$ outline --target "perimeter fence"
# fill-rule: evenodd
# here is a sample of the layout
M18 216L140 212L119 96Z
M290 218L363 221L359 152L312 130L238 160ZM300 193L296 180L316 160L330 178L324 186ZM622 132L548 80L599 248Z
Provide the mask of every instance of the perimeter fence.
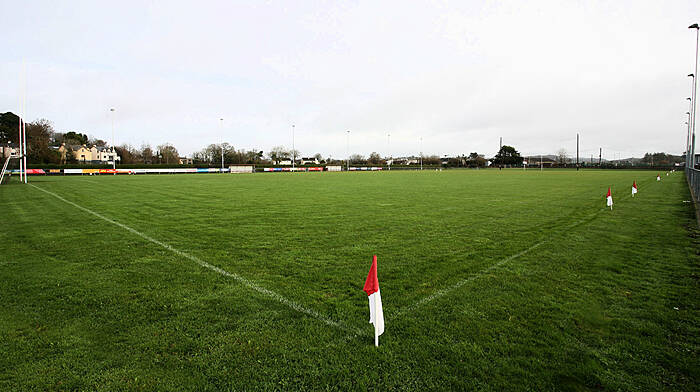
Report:
M698 222L700 226L700 205L698 197L700 197L700 170L692 168L686 168L686 176L687 180L691 193L692 200L694 204L698 218Z

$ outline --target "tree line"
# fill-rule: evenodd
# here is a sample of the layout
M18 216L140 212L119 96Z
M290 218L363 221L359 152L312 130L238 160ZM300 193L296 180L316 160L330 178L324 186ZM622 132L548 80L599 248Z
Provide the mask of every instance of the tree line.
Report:
M107 141L89 136L85 133L77 131L57 132L50 120L40 119L26 124L27 136L27 155L29 164L62 164L62 155L58 148L62 145L71 146L81 145L103 147L108 145ZM222 151L224 165L237 164L280 164L280 162L292 160L299 162L302 154L297 150L276 146L271 148L267 154L259 150L236 149L228 143L210 144L192 155L192 164L218 166L222 160ZM121 164L180 164L180 157L177 148L168 142L152 148L149 143L136 147L129 144L122 144L114 147L119 156ZM423 165L438 165L474 167L487 166L485 156L473 153L444 160L436 155L422 156ZM0 114L0 144L18 143L19 116L11 112ZM419 164L420 157L415 157L409 162L399 162L396 158L384 157L373 151L368 157L358 154L350 155L349 160L352 165L387 165L390 161L394 164ZM346 159L324 158L319 152L310 156L321 164L344 164ZM65 164L78 163L69 147L65 154Z
M62 160L58 148L63 144L69 146L80 145L104 147L109 144L105 141L77 131L57 132L50 121L44 118L26 124L28 162L35 164L59 164ZM192 163L196 165L205 165L218 166L222 160L222 151L224 165L239 164L264 164L275 165L288 160L300 161L301 153L297 150L276 146L270 149L266 154L260 150L237 149L228 143L209 144L192 155ZM353 154L348 157L349 163L353 165L371 165L382 166L390 163L394 165L419 164L421 159L424 165L442 165L452 167L486 167L489 161L483 155L476 152L443 159L436 155L398 159L389 157L382 157L378 152L373 152L366 157L360 154ZM120 164L180 164L180 157L177 148L168 142L152 148L150 144L144 144L137 148L127 143L114 147L120 158ZM18 143L19 116L11 112L0 113L0 144ZM522 166L524 159L513 146L503 145L495 156L489 160L492 165L503 166ZM635 160L632 164L643 164L664 166L684 162L685 156L655 152L645 154L643 158ZM324 158L319 152L311 156L320 164L345 164L347 159ZM560 149L555 156L558 165L566 166L571 161L564 149ZM65 158L65 163L77 163L69 148Z

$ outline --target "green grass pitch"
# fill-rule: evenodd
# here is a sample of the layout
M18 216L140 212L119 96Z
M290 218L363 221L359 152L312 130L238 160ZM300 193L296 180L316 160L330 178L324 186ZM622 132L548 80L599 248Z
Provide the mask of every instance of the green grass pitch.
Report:
M656 182L656 171L453 170L438 172L208 174L190 175L31 177L29 187L13 181L0 187L0 390L377 390L695 390L700 383L700 302L697 224L687 185L680 171ZM366 294L361 290L373 256L377 255L386 326L379 348L374 347ZM605 208L605 194L611 186L615 203L613 212ZM636 198L630 198L632 181L640 186Z

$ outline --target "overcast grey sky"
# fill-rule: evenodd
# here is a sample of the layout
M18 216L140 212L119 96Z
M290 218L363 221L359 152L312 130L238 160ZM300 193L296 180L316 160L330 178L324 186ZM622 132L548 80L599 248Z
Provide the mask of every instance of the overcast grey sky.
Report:
M346 156L346 130L350 130L350 153L419 154L421 137L425 154L453 155L475 151L491 156L498 150L499 137L525 154L552 153L563 147L575 155L575 134L580 131L582 156L588 157L603 146L605 158L640 156L647 151L682 152L685 146L685 115L691 84L687 74L693 71L695 35L687 26L700 21L700 1L328 1L177 2L173 1L0 1L4 21L0 25L4 53L0 60L0 111L18 112L23 60L27 65L27 119L48 118L58 131L78 130L103 139L110 139L109 107L116 108L116 142L135 145L171 142L185 155L224 139L238 148L267 150L276 145L292 146L291 124L296 124L296 146L303 154Z

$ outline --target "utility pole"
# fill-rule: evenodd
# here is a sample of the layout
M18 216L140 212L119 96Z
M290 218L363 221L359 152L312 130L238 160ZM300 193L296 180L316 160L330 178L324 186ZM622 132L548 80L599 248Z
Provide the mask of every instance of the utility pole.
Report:
M500 137L499 140L499 153L502 147L502 137Z
M347 134L346 153L346 170L349 171L349 140L350 130L347 130Z
M599 167L603 166L602 165L602 147L600 147L599 154Z
M296 159L295 153L296 155L295 146L295 126L296 125L292 124L292 139L293 144L292 153L292 164L293 170L295 167L295 157Z

